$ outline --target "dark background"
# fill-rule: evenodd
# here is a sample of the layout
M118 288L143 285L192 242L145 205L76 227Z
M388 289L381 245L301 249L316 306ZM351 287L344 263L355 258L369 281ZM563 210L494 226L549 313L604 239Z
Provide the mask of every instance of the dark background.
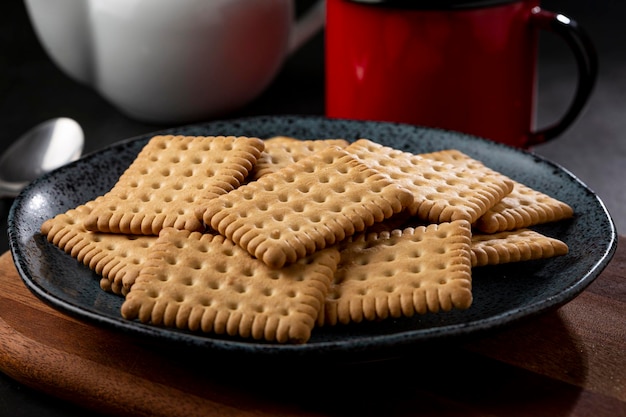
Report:
M623 181L626 156L626 30L622 24L626 11L626 2L618 0L543 0L543 8L560 12L576 20L586 29L596 45L600 61L599 79L588 106L573 126L554 142L536 147L533 151L558 163L576 175L601 197L607 206L622 234L626 231L626 188ZM19 0L5 0L0 4L0 151L6 149L12 141L33 125L50 118L64 116L73 118L81 124L86 134L85 152L92 152L119 140L172 126L146 124L127 118L89 88L77 84L58 70L46 55L37 40L28 19L23 2ZM322 32L295 54L288 58L281 72L265 93L249 105L228 117L276 114L324 114L324 38ZM570 52L554 35L546 34L541 37L539 73L538 126L550 124L560 117L573 94L576 78L576 67ZM80 410L31 390L0 373L0 416L56 416L83 415ZM6 217L12 200L3 198L0 202L0 252L6 251ZM311 1L300 1L297 7L304 8Z

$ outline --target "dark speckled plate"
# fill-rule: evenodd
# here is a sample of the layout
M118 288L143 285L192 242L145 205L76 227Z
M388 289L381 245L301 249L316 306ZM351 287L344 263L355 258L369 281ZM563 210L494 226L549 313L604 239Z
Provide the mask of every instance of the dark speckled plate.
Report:
M144 339L207 351L279 358L330 358L385 357L403 349L430 342L479 334L555 309L574 298L597 277L613 256L617 243L614 225L604 205L594 193L572 175L553 163L527 152L457 133L386 123L331 120L320 117L283 116L228 120L158 132L191 135L246 135L264 138L276 135L288 135L304 139L340 137L352 140L363 137L403 150L417 153L456 148L514 179L569 203L577 212L573 219L535 228L548 235L559 238L569 245L570 253L564 257L493 267L475 268L473 276L474 305L468 310L424 315L401 319L316 329L308 343L303 345L283 345L197 334L145 325L121 318L119 311L123 299L100 290L97 276L44 239L38 232L43 221L108 191L152 135L128 139L53 172L32 183L15 201L9 216L9 237L11 250L20 274L30 290L43 300L59 310L96 324L135 334Z

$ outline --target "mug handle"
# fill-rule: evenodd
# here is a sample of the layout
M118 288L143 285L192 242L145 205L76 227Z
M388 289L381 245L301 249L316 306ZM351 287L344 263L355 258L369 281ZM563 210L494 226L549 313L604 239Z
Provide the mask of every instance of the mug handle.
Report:
M299 17L294 26L288 44L287 54L289 55L295 52L324 26L325 20L325 0L319 0L311 5L302 16Z
M530 22L537 28L555 33L564 39L574 54L578 69L578 81L574 97L563 117L557 123L530 134L528 146L544 143L560 135L573 123L586 104L594 87L598 72L598 60L595 48L590 38L577 22L563 15L543 10L539 6L532 9Z

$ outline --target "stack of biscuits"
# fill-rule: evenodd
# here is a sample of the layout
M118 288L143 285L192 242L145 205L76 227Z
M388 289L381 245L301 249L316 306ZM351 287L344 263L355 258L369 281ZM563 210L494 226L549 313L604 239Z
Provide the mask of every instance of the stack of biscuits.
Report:
M570 205L511 179L453 148L427 154L407 153L364 138L350 143L343 139L302 140L280 136L263 140L256 137L163 135L152 137L109 192L45 221L40 228L49 241L101 276L100 287L124 298L120 313L124 318L154 325L280 343L306 343L317 326L330 326L470 308L472 304L472 270L481 266L548 258L568 253L566 243L531 230L532 226L573 217Z

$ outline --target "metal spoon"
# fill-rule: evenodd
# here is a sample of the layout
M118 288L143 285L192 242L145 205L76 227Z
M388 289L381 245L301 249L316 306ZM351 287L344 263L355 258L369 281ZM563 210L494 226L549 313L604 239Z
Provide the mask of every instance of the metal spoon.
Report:
M83 130L77 122L65 117L48 120L36 126L24 134L8 148L0 158L0 197L15 197L27 185L41 175L77 159L81 156L84 144L84 137Z

